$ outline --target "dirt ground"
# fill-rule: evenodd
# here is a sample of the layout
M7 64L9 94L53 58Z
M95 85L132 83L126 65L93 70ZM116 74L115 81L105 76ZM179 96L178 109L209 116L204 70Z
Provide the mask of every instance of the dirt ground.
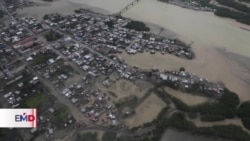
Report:
M115 94L117 96L111 96L114 101L119 101L117 100L122 99L129 96L134 95L139 98L139 99L143 97L146 92L151 88L154 86L150 83L146 82L142 82L135 84L130 81L123 79L119 79L121 80L118 80L111 85L111 87L106 88L101 84L95 85L100 88L106 93L110 93L110 92Z
M126 119L126 123L130 128L138 126L143 124L146 123L150 122L155 119L160 112L166 105L159 97L152 93L152 94L146 99L135 109L136 113L133 117Z
M188 94L189 93L184 93L180 91L178 91L168 87L166 87L163 89L171 95L179 99L183 102L190 106L196 105L207 102L209 100L208 98L196 95Z

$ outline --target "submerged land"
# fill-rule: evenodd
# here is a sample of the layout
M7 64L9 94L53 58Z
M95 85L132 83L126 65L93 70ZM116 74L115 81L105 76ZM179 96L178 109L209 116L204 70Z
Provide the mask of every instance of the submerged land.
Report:
M91 1L65 0L58 0L49 2L40 0L1 2L1 9L5 15L1 18L0 38L1 62L0 78L1 107L24 108L30 108L34 107L39 109L39 129L0 129L4 140L40 140L90 141L133 140L138 141L155 140L170 140L177 141L184 138L197 139L171 130L188 131L186 134L205 135L204 139L213 140L219 136L219 140L229 139L243 141L248 141L250 137L250 102L249 85L250 81L249 64L250 51L248 47L250 40L249 26L229 19L224 19L214 16L211 9L204 9L208 12L193 10L188 7L183 8L157 1L142 0L138 1L109 0L105 1L95 0ZM11 135L18 135L15 139Z

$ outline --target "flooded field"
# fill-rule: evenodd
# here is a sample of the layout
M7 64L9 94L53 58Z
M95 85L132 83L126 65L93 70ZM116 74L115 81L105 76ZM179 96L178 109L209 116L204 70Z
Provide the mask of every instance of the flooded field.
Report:
M192 95L187 93L180 92L182 91L177 91L171 88L167 87L165 87L164 90L170 94L170 95L179 99L186 104L190 106L192 106L204 103L208 101L208 98L196 95Z

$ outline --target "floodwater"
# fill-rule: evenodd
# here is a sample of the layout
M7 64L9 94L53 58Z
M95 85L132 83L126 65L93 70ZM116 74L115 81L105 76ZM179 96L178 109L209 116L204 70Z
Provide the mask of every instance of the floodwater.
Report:
M102 9L110 13L117 13L127 5L132 2L134 1L132 0L68 0L75 3L80 3L93 7Z
M156 24L164 28L170 29L178 35L188 40L196 42L201 43L205 46L210 46L223 48L229 51L246 56L250 57L250 31L244 30L239 27L250 29L250 27L236 22L232 20L227 19L218 17L212 14L214 13L197 11L186 9L176 6L160 2L156 0L141 0L138 4L128 10L123 16L138 20L144 21Z
M199 136L195 136L187 133L181 132L174 130L169 129L167 130L166 131L161 140L162 141L223 141L225 140L219 139L210 138Z

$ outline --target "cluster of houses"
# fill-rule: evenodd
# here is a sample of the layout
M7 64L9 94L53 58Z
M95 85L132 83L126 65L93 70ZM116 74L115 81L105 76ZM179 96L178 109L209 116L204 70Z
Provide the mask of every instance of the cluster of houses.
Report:
M16 59L16 56L15 55L10 48L7 48L4 44L0 42L0 63L1 65L5 65L11 62ZM0 77L1 79L1 75L0 73ZM1 74L1 69L0 72Z
M2 40L6 43L9 44L19 44L17 43L24 39L28 37L32 36L32 33L31 33L20 24L17 23L13 21L12 20L9 24L9 26L7 26L1 29L0 30L1 35L0 35Z
M3 94L3 96L8 103L10 107L15 108L19 107L22 102L23 99L25 99L25 97L29 97L29 96L38 92L40 90L35 89L34 85L36 85L39 81L40 80L36 77L34 77L29 80L31 81L27 81L29 82L25 84L23 83L25 82L20 82L21 79L18 81L21 83L18 83L16 89L13 89L11 90L7 93ZM24 90L28 88L31 90ZM30 89L30 87L33 87L33 89Z
M29 17L24 17L19 19L19 23L28 28L34 33L37 34L41 33L47 30L49 27L42 23L38 22L35 18Z
M40 69L46 67L48 65L52 64L56 62L56 60L60 60L61 58L60 56L56 54L53 50L47 47L40 49L34 52L27 57L26 60L28 62L33 66L34 66L35 69Z
M39 115L39 124L38 128L34 128L30 130L30 133L33 134L37 132L43 132L46 140L51 140L55 139L55 132L61 128L65 128L74 124L75 123L75 119L71 114L67 112L63 113L60 113L64 116L58 117L56 115L57 113L62 112L64 112L61 110L65 110L64 107L65 109L64 105L58 104L54 104L54 105L44 111L40 114Z
M35 22L28 27L26 27L25 22L18 22L11 21L9 24L9 26L4 27L0 29L0 38L8 45L10 45L17 51L21 54L23 54L34 49L36 49L42 46L43 44L43 42L39 40L37 40L37 37L29 30L32 29L33 31L37 30L42 30L38 27L36 26L40 25L35 23ZM32 23L30 21L26 20L28 23ZM31 21L33 21L32 19ZM36 33L38 33L37 31Z
M85 84L81 82L70 85L68 88L64 88L61 92L61 94L72 102L72 104L76 105L80 105L79 107L81 112L85 115L85 117L89 119L90 121L95 122L98 124L104 124L113 126L117 125L118 121L118 110L114 107L112 102L111 101L111 97L107 94L103 92L102 91L102 90L98 88L90 89Z
M139 69L135 67L132 67L132 68L125 64L125 62L115 56L109 58L105 58L105 57L92 52L88 49L85 48L77 43L74 42L72 38L68 37L67 37L57 42L52 45L54 48L62 52L69 60L73 62L77 65L89 76L93 77L97 77L101 75L108 76L110 76L114 71L117 75L118 73L119 78L124 78L133 81L137 79L143 79L145 75L145 73ZM103 81L103 85L107 87L111 85L111 81L108 80L110 79L105 79L107 80Z
M191 0L187 1L179 0L168 0L168 3L183 7L183 8L194 9L192 10L203 11L208 11L213 12L214 10L208 7L202 5L200 0Z
M224 92L224 86L223 86L220 84L208 81L207 79L199 77L199 76L183 71L168 71L164 72L159 72L158 74L162 81L167 82L171 87L183 90L184 91L202 92L202 94L206 94L208 96L221 96Z
M58 28L63 32L70 34L73 39L86 45L90 46L94 49L104 54L117 53L121 52L121 50L125 50L128 54L132 54L141 53L147 51L153 54L156 52L160 52L163 54L168 53L187 58L192 59L194 55L189 46L183 43L176 39L170 39L147 32L143 31L137 31L130 29L126 28L126 26L131 20L112 16L107 16L96 14L86 11L82 13L64 16L55 13L46 15L45 22L54 27Z

